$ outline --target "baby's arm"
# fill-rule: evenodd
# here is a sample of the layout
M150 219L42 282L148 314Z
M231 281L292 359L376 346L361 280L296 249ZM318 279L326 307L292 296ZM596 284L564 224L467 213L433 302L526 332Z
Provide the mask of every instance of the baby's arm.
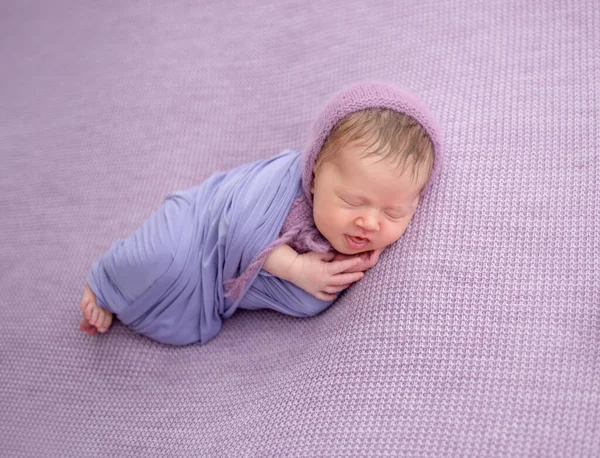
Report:
M299 255L293 248L286 244L282 244L273 251L267 258L263 266L264 270L282 279L295 283L292 279L294 272L293 264L296 262Z
M345 273L344 271L354 268L362 262L358 256L340 260L333 260L335 255L331 252L323 254L312 252L298 254L293 248L284 244L275 249L267 258L263 266L264 270L280 278L288 281L296 285L320 300L329 301L337 297L336 293L345 289L355 282L363 278L364 272Z

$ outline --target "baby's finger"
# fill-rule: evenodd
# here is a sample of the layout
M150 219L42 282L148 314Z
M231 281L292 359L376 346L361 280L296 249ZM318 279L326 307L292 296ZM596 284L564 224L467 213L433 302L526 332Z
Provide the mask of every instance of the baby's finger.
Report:
M346 285L336 286L329 286L324 289L324 292L329 293L331 294L340 292L348 288L352 284L344 284Z
M351 268L356 266L362 262L361 258L359 256L355 256L348 259L337 261L331 262L329 265L330 272L334 275L347 270Z
M361 260L356 265L350 268L343 271L343 273L365 272L363 271L365 271L370 267L366 259L362 254L357 257Z
M336 253L333 259L333 261L338 261L348 259L355 257L354 255L348 255L340 253Z
M371 253L367 260L370 267L374 266L378 262L380 255L383 250L382 249L378 249L371 252Z
M320 254L320 259L324 261L328 262L334 259L336 255L335 256L335 252L331 251L328 252Z
M82 320L80 324L80 329L82 332L86 332L89 336L93 336L97 334L97 330L86 320Z
M110 318L111 318L109 313L105 312L104 320L103 320L98 329L98 331L102 333L107 331L110 325Z
M344 273L338 274L333 276L328 283L328 286L339 286L353 283L358 281L364 277L364 272L354 272L352 273Z
M80 323L80 331L86 332L89 328L90 326L87 320L83 319L82 319Z
M314 296L318 299L324 301L329 301L334 300L338 297L337 296L336 294L330 294L323 292L319 292Z
M93 326L97 326L98 322L97 324L98 317L99 319L100 311L96 307L92 312L92 316L90 320L89 320L91 325L92 324Z
M99 330L103 323L106 315L106 313L103 309L99 309L99 313L97 318L96 320L95 327Z

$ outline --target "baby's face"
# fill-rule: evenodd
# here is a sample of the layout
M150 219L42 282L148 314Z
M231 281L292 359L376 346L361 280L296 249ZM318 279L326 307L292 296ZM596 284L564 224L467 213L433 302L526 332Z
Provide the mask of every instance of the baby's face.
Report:
M394 165L376 156L361 158L365 147L355 144L347 144L340 150L335 158L324 163L315 174L312 190L313 194L313 214L316 226L321 233L338 252L345 254L355 254L376 249L382 249L398 240L404 233L418 206L420 198L419 191L425 184L428 177L421 169L416 178L412 178L412 163L401 175Z

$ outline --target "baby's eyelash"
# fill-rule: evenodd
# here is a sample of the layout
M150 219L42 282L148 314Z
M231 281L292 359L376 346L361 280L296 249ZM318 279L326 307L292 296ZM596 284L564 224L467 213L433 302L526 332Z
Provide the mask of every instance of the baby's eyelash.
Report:
M342 198L340 198L342 201L348 205L355 207L357 207L361 205L357 203L353 203L346 200Z
M399 220L405 218L410 215L403 212L394 210L391 210L391 214L390 211L386 211L385 213L388 217L392 219Z
M402 215L398 216L394 215L391 215L388 213L385 214L390 218L395 220L399 220L403 218L405 217Z
M363 204L360 203L352 202L345 199L346 198L339 197L340 200L347 205L351 206L352 207L359 207ZM388 212L384 212L387 217L393 220L400 220L406 217L406 215L398 215L400 216L393 215Z

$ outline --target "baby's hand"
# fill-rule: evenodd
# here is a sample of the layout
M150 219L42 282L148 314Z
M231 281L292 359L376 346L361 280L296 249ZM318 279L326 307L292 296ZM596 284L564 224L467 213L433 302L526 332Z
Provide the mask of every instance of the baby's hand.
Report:
M337 298L337 294L347 288L353 283L363 278L364 274L362 271L353 271L354 268L361 263L361 259L357 256L349 257L343 260L334 260L334 253L330 252L324 254L320 254L315 252L309 252L298 256L291 267L292 272L290 281L320 300L325 301L330 301Z
M342 260L355 258L357 257L361 259L361 262L354 267L344 271L344 273L359 272L363 272L376 265L379 259L381 253L384 249L379 249L361 253L357 255L348 255L337 253L333 259L333 261L338 261Z

